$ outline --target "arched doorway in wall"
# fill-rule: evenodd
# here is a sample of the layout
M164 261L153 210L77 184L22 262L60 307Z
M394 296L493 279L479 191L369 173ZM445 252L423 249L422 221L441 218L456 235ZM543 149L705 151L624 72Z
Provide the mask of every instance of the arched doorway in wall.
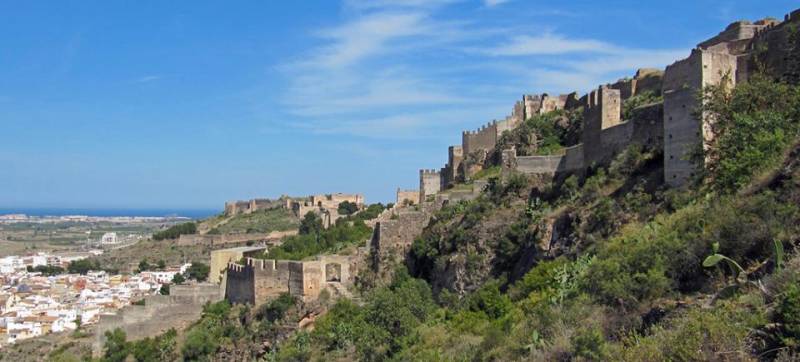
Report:
M330 263L325 265L325 278L326 282L341 282L342 278L341 268L342 270L341 264L335 263Z

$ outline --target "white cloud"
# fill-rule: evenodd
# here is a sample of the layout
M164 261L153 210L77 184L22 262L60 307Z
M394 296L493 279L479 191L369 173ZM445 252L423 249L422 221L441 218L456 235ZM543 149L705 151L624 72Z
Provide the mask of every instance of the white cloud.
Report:
M316 51L315 55L305 64L310 66L341 67L352 65L371 56L375 56L387 51L389 43L394 39L425 35L433 29L424 22L424 14L416 12L409 12L405 13L379 13L369 15L339 27L318 32L319 37L330 40L332 43Z
M591 39L573 39L567 38L561 35L550 33L535 36L523 35L515 37L505 44L497 47L483 50L484 53L493 56L518 56L541 55L549 55L573 53L612 53L617 52L621 49L605 42Z
M161 79L163 77L156 75L148 75L140 77L135 80L134 79L134 83L146 83L156 81Z
M455 127L472 128L494 119L501 119L509 113L516 97L522 93L586 91L643 67L662 67L684 56L685 51L633 49L596 39L571 37L551 31L532 35L520 35L520 28L496 29L471 19L444 20L439 7L461 0L346 0L344 10L346 20L342 24L312 33L323 43L295 59L277 67L287 78L288 83L282 95L282 112L292 121L286 127L314 134L339 134L381 139L400 139L424 137L443 137ZM485 7L499 5L506 0L484 0ZM263 109L264 118L268 118L273 110Z
M484 5L488 7L493 7L507 2L510 0L484 0Z

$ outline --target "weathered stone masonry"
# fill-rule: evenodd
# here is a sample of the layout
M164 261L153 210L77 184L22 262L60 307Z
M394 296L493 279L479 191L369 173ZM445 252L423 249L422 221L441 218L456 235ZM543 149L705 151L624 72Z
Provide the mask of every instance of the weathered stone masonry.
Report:
M331 255L321 256L316 260L310 261L295 261L245 258L245 265L234 262L228 264L225 291L225 298L232 303L253 304L257 305L263 303L284 293L288 293L303 300L307 301L316 299L322 290L330 287L335 291L352 285L356 270L364 258L364 254L358 254L350 256Z

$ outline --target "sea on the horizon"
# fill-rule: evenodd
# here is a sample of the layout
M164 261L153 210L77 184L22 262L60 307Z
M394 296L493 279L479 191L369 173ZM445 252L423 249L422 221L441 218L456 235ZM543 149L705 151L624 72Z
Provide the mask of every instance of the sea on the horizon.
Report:
M139 216L140 217L185 217L193 219L200 219L209 217L220 213L222 210L202 209L138 209L92 208L0 208L0 215L15 214L24 214L30 216L56 216L79 215L102 217L112 217L116 216L129 217Z

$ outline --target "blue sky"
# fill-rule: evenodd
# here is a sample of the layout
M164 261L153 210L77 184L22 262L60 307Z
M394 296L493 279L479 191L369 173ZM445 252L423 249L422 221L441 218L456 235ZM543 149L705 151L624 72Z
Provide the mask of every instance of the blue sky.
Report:
M391 201L396 187L416 188L419 168L439 168L446 160L446 146L460 143L460 132L506 116L516 100L526 93L582 91L633 73L637 67L664 66L686 55L695 44L716 34L735 19L779 18L797 6L796 1L572 1L568 3L514 0L232 1L0 1L0 200L0 207L108 207L221 208L225 200L332 192L362 192L369 201Z

